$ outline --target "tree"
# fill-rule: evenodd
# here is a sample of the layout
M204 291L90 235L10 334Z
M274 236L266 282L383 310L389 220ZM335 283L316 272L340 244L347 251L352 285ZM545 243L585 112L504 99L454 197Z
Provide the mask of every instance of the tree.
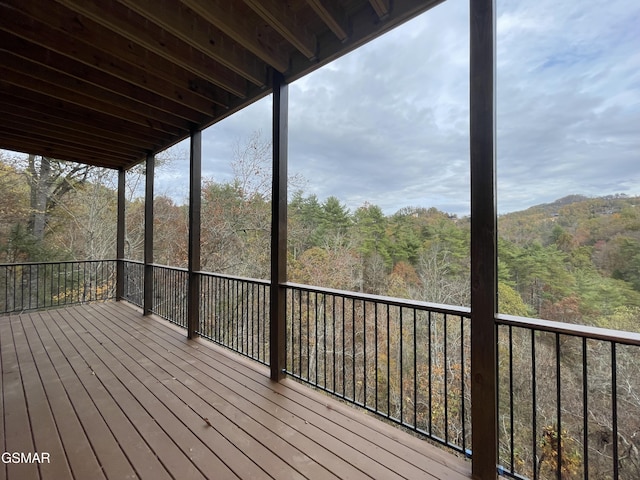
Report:
M28 155L26 172L30 189L30 201L31 213L28 228L30 233L40 242L44 241L45 230L52 211L66 193L78 184L86 183L90 170L96 168L88 165L65 162L44 156Z

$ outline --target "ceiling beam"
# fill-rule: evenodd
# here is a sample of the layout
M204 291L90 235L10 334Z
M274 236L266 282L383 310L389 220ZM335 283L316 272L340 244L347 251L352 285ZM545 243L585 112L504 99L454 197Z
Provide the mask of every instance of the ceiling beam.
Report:
M56 158L65 160L73 158L94 157L105 161L109 161L111 165L117 165L121 163L129 163L135 160L135 158L117 154L112 152L90 147L83 144L74 144L66 143L62 146L58 140L49 138L30 132L26 133L22 131L8 127L4 127L2 135L3 144L9 143L23 152L30 153L38 153L34 150L47 151L46 155L50 155Z
M231 0L179 0L185 5L190 8L204 19L222 31L252 53L277 70L281 72L287 71L289 67L289 59L287 54L272 46L266 44L259 34L258 30L255 25L251 25L246 18L242 18L236 11L237 7Z
M176 0L116 0L130 9L145 17L150 19L159 26L199 51L220 63L258 86L265 86L267 75L266 64L253 55L242 48L220 30L206 23L200 16L196 15Z
M336 0L307 0L307 2L310 6L321 19L336 36L341 42L345 41L349 35L349 27L347 15L342 9Z
M190 127L186 122L199 123L204 115L176 102L169 101L153 93L116 78L105 76L99 72L88 68L54 52L47 51L37 46L29 45L27 49L18 50L10 48L11 54L0 50L0 62L6 62L8 68L19 72L27 77L35 77L46 78L48 82L54 83L78 90L100 99L158 120L183 128ZM15 45L15 37L7 38L7 43ZM0 31L0 45L6 36ZM213 113L212 105L209 114Z
M134 146L125 144L120 142L116 139L105 135L100 136L87 132L83 130L65 125L47 123L46 121L32 117L25 117L22 112L8 112L0 106L0 110L3 120L13 127L26 132L33 132L42 136L51 138L51 140L61 140L66 143L81 143L90 146L95 146L105 150L107 149L122 155L134 156L140 152L140 146Z
M165 119L150 116L148 112L141 113L130 108L129 104L122 104L116 95L110 95L110 99L105 96L98 97L95 92L91 92L87 89L81 90L67 83L58 82L55 74L51 73L49 77L31 76L16 70L24 66L24 64L6 65L3 74L3 80L14 85L51 98L76 105L81 108L108 115L115 121L126 122L172 134L177 134L182 130L189 131L189 125L175 125L174 119L167 115ZM32 63L32 70L40 70ZM0 54L0 59L5 56Z
M309 59L313 60L316 54L317 46L315 35L310 34L307 29L300 25L295 16L286 3L279 0L243 0L248 6L267 22L281 35L299 51Z
M285 79L289 84L312 71L319 68L342 56L401 24L439 4L445 0L429 0L422 2L417 2L413 0L394 0L392 10L390 10L389 17L383 22L378 21L372 22L373 13L369 4L365 4L359 9L349 13L350 34L346 41L340 42L330 31L318 37L319 43L318 58L311 68L307 59L300 55L292 55L291 68Z
M99 125L104 127L105 131L112 131L126 135L156 144L162 145L163 141L167 137L167 133L148 125L144 126L126 121L120 121L109 114L85 108L74 103L67 103L48 95L43 94L36 90L27 89L22 85L15 85L4 81L4 76L0 81L1 100L5 103L10 104L5 98L18 99L19 102L28 102L44 114L55 112L56 117L60 115L63 120L67 117L86 125ZM179 138L177 134L169 134L170 139Z
M164 59L152 53L145 52L142 48L121 37L115 35L100 25L49 2L19 3L20 9L9 7L0 2L0 17L11 18L12 23L0 26L3 30L32 44L37 44L49 51L68 57L100 71L155 92L170 100L182 103L189 107L202 113L211 112L211 102L226 108L229 102L228 96L212 84L199 79L185 70L176 68ZM100 41L104 37L110 38L108 42ZM144 59L144 69L139 65Z
M24 98L0 96L0 114L11 114L36 123L40 122L65 128L110 141L116 142L138 150L154 150L158 148L160 143L158 138L151 138L121 128L104 126L98 122L88 123L84 117L80 117L66 110L49 105L45 105L33 102Z
M245 79L200 52L195 50L176 37L123 6L111 0L104 0L100 3L88 2L84 0L55 0L60 4L91 19L95 22L112 31L112 35L119 35L139 45L172 63L199 76L240 97L246 96L247 85Z
M376 13L376 14L380 20L384 20L389 16L390 12L390 0L369 0L371 5Z

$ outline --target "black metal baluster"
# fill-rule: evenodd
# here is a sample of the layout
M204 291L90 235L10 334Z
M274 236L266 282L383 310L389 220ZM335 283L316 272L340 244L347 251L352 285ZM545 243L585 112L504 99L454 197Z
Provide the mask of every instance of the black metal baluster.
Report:
M461 358L460 356L461 366L460 372L461 378L461 394L462 434L462 449L464 454L467 455L466 436L466 419L465 396L465 357L464 352L465 340L464 317L460 315L460 348Z
M510 415L510 472L514 472L515 459L514 450L514 401L513 397L514 392L513 383L514 376L513 375L513 330L511 324L509 327L509 393Z
M399 420L402 425L404 422L404 395L403 372L403 338L404 334L403 323L403 308L399 306L399 325L400 329L399 336L399 356L400 378L400 416Z
M447 314L444 314L443 325L443 342L444 354L443 358L444 380L444 402L445 424L445 434L444 436L445 444L449 445L448 432L449 417L448 398L448 344L447 340L448 334L448 318Z
M560 356L560 336L557 332L555 335L556 377L556 388L557 420L557 478L562 479L562 440L561 395L561 379Z
M611 384L612 406L613 448L613 466L614 480L619 480L619 457L618 436L617 393L617 358L616 343L611 341Z
M323 360L324 366L323 365L324 387L326 390L327 386L327 323L326 300L326 294L323 294L322 297L323 325L324 332L323 336L324 344L323 356Z
M415 308L413 310L413 358L414 362L413 367L413 403L414 409L413 416L414 429L417 429L418 425L417 416L417 393L418 385L417 362L417 312Z
M378 371L379 367L378 356L378 302L374 302L374 326L375 348L375 411L378 412L379 410L378 404L379 384Z
M367 398L367 343L366 326L367 322L366 311L366 301L362 301L363 307L363 403L366 407L368 405Z
M589 470L588 466L589 462L588 451L588 374L587 351L587 341L586 337L582 337L582 369L583 401L583 471L585 480L589 479Z

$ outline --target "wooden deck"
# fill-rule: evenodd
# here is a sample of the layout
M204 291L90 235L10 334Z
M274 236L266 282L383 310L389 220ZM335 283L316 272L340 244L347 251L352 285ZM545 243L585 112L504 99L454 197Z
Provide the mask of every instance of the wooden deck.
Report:
M0 317L0 444L3 452L49 453L50 463L6 463L6 453L0 466L0 480L132 478L153 479L334 479L470 479L470 463L432 446L397 429L288 379L278 383L270 381L267 368L200 339L187 341L184 332L155 317L144 317L128 304L111 302Z

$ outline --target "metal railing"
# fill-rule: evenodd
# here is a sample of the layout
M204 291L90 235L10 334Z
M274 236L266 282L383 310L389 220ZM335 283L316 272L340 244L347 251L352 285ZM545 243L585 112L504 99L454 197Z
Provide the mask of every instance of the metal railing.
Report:
M123 260L124 278L123 299L143 309L144 293L144 264L141 262L129 260Z
M159 265L153 265L153 299L151 307L151 311L157 315L183 328L187 329L188 289L188 271L183 268L171 267Z
M471 436L470 419L470 321L468 309L287 283L287 329L286 372L290 375L458 451L469 454Z
M43 262L39 263L0 264L0 313L10 313L111 299L115 296L115 280L116 260L91 260L85 261Z
M199 272L200 278L200 319L197 333L201 336L265 364L269 364L269 334L270 285L268 281L226 276L204 272Z
M286 283L286 374L471 457L470 352L470 309ZM498 389L499 473L510 477L539 479L640 478L640 334L498 314L495 322L498 335L497 381ZM197 334L267 365L269 361L270 285L268 281L198 272L200 283L200 313ZM0 264L0 314L115 298L116 260L95 261ZM153 312L186 329L187 322L188 272L184 269L154 265ZM124 261L124 298L141 307L143 302L144 266L141 262Z
M501 473L512 477L574 479L603 478L632 480L640 477L640 334L526 318L499 315L497 320L499 340L498 380L499 388L499 457Z

